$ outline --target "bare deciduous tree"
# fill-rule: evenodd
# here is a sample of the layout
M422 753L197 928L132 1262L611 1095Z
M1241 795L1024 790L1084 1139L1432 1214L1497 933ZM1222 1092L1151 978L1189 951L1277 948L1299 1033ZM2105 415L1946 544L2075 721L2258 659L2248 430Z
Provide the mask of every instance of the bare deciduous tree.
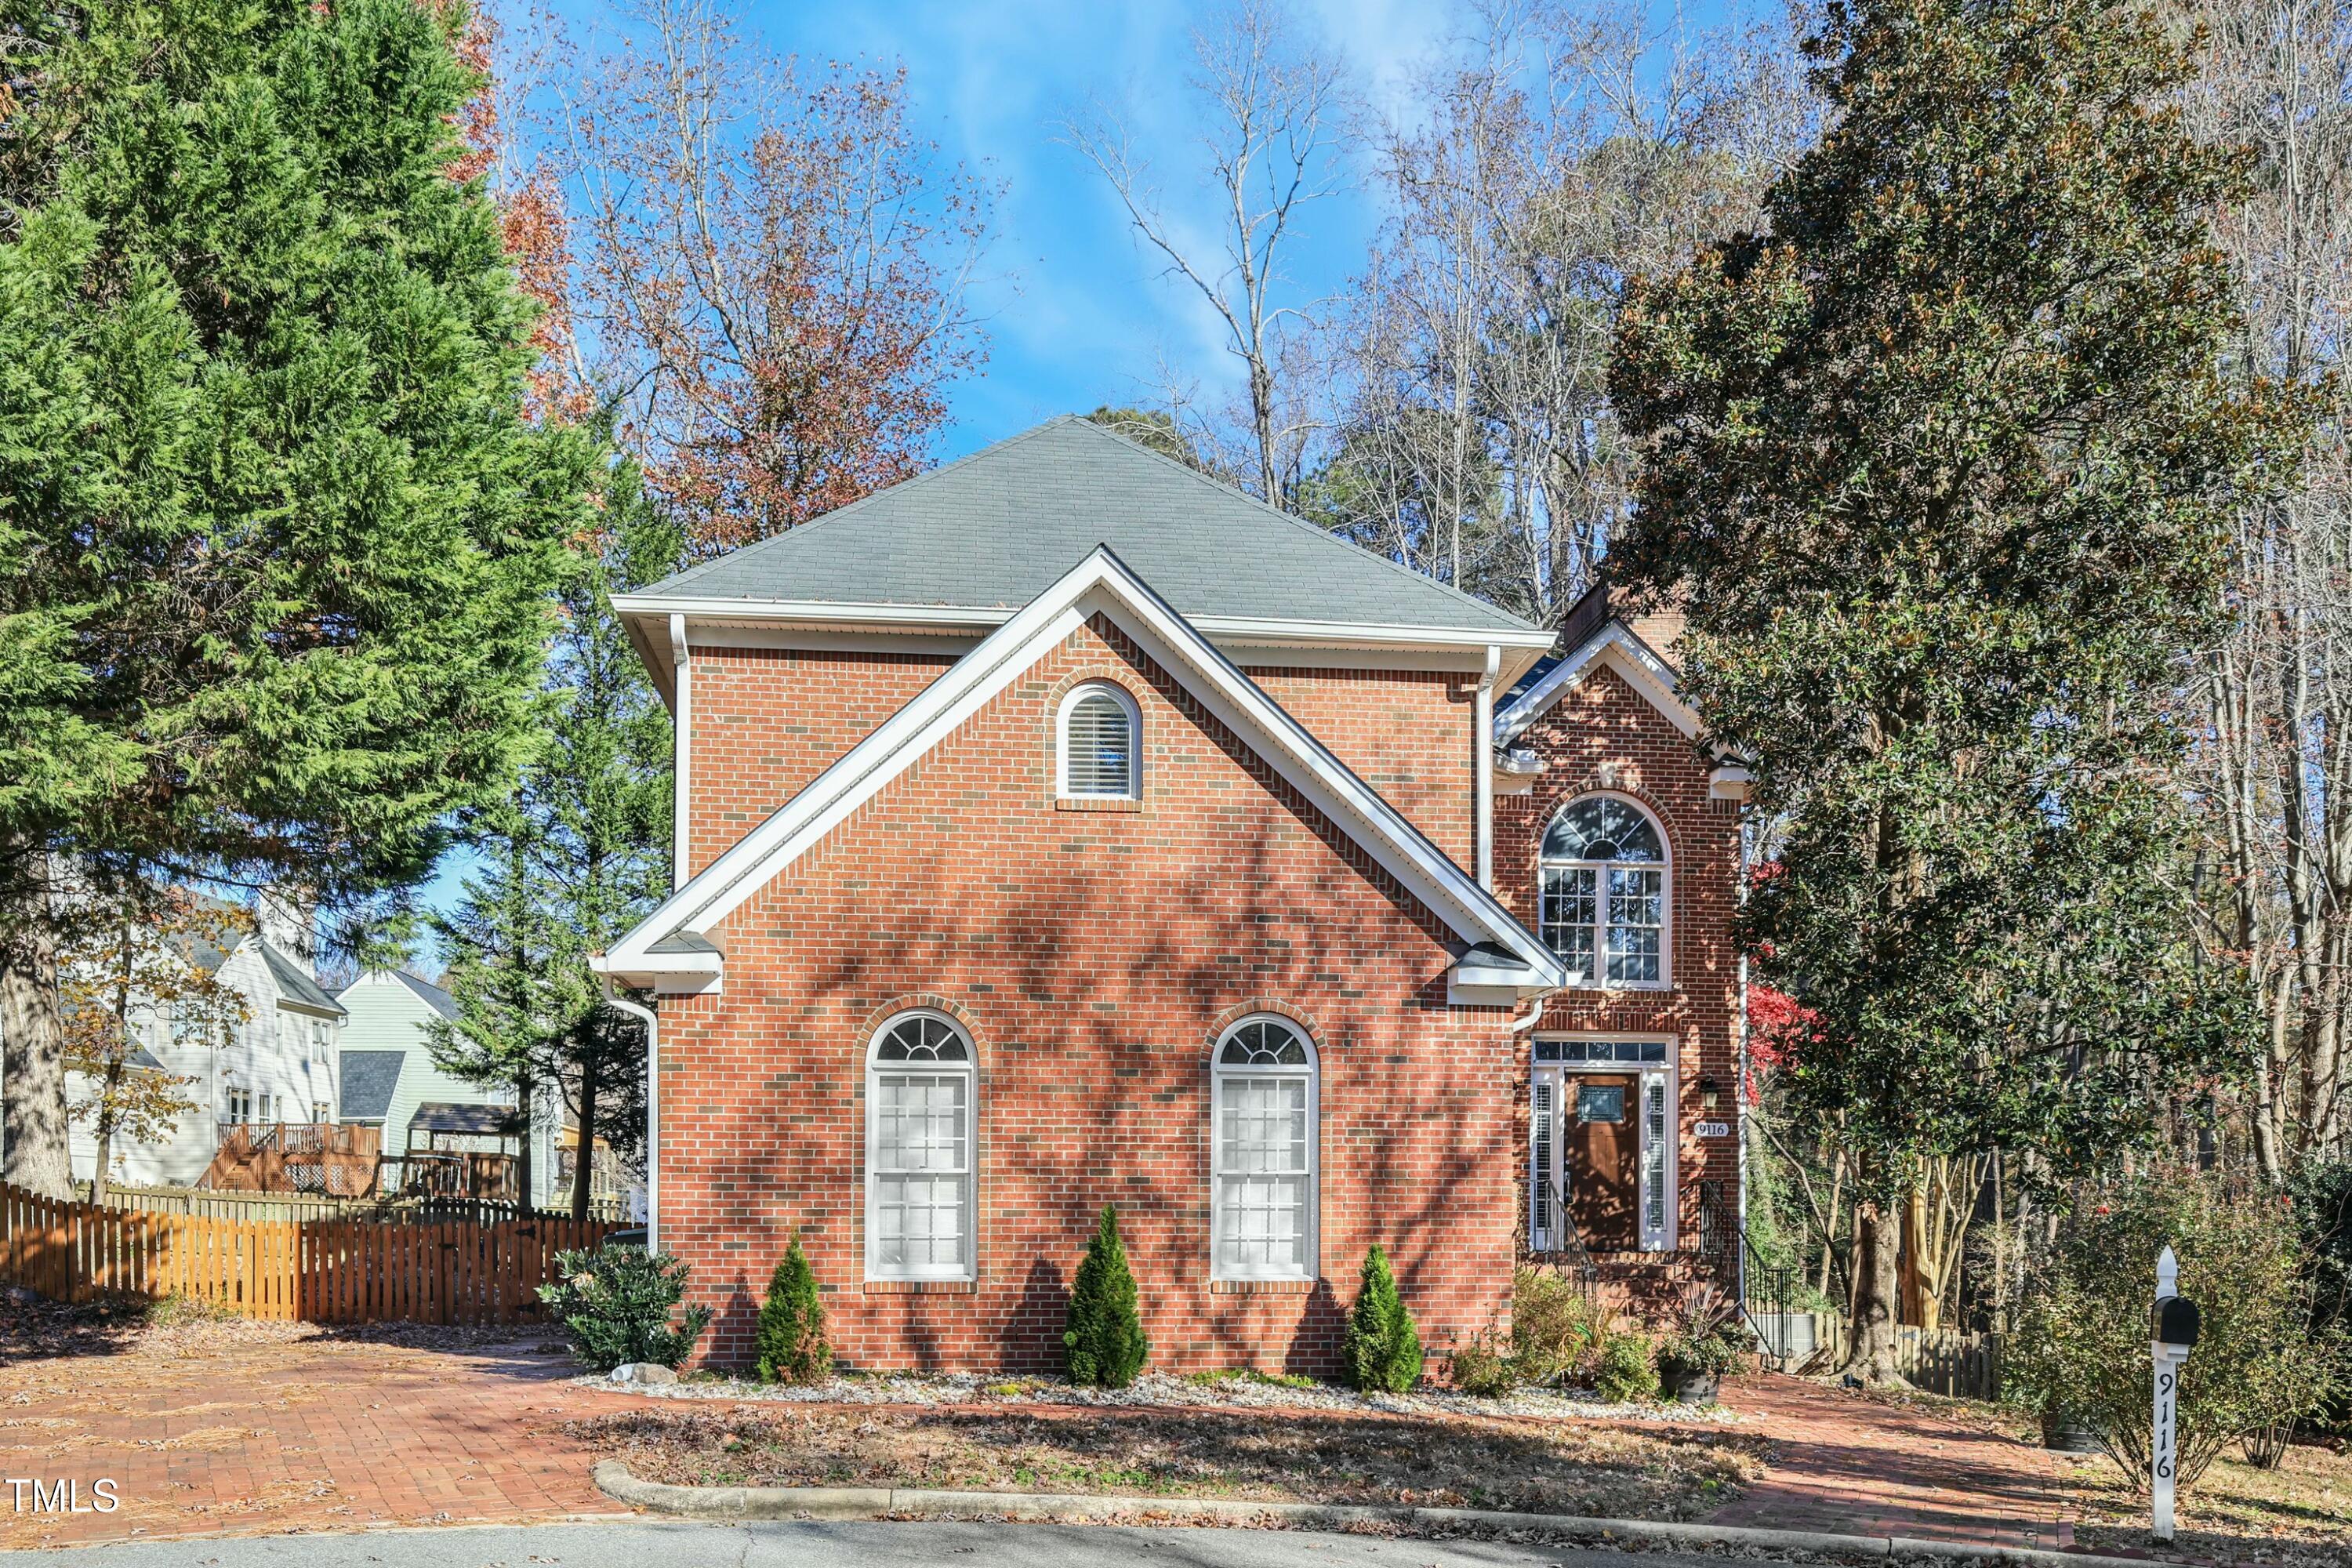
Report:
M2304 1152L2337 1151L2346 1138L2347 965L2352 963L2352 465L2346 457L2345 331L2352 313L2352 16L2336 0L2204 0L2189 7L2207 30L2206 66L2188 96L2188 111L2205 138L2250 146L2255 157L2255 190L2215 224L2244 280L2246 316L2237 367L2241 374L2315 393L2324 406L2296 491L2240 516L2226 635L2205 670L2205 796L2214 848L2210 939L2250 960L2267 1011L2267 1038L2253 1065L2249 1141L2255 1165L2274 1179Z
M1417 79L1408 104L1372 133L1391 218L1341 330L1349 395L1321 501L1331 522L1382 552L1538 617L1549 617L1585 587L1627 502L1633 457L1618 438L1605 384L1617 300L1627 278L1668 269L1699 242L1752 221L1764 183L1809 136L1814 117L1785 34L1656 37L1638 13L1485 0L1461 48Z
M583 301L606 387L626 393L622 439L642 457L650 484L682 513L696 549L713 552L765 537L919 470L945 416L944 386L980 366L984 344L965 290L986 242L991 193L960 166L943 166L909 124L904 71L832 65L812 71L768 55L737 36L716 0L642 0L625 10L631 28L583 72L564 116Z
M1268 503L1294 510L1304 452L1316 423L1290 373L1301 371L1300 343L1312 325L1311 306L1296 299L1284 268L1304 207L1339 188L1340 67L1305 43L1274 0L1245 0L1237 9L1192 35L1198 68L1186 80L1203 112L1201 145L1214 241L1194 241L1184 219L1171 215L1129 127L1099 106L1063 125L1064 139L1101 171L1124 206L1135 229L1218 317L1244 374L1247 461L1224 464L1247 478ZM1194 439L1219 446L1213 432L1201 428Z

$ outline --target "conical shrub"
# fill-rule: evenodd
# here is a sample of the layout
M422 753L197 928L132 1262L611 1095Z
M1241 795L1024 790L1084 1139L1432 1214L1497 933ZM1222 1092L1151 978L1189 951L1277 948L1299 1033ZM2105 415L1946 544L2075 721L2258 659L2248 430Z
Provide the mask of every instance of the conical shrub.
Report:
M829 1373L834 1357L825 1334L825 1317L818 1284L796 1233L772 1277L757 1321L758 1374L762 1381L808 1384L822 1381Z
M1359 1297L1349 1323L1344 1344L1345 1365L1355 1386L1368 1392L1402 1393L1411 1389L1422 1375L1424 1354L1417 1326L1401 1300L1385 1248L1374 1243L1364 1261Z
M1116 1388L1129 1386L1143 1367L1150 1345L1139 1321L1137 1290L1118 1226L1116 1208L1108 1205L1101 1212L1097 1231L1079 1267L1071 1297L1064 1339L1068 1373L1073 1383Z

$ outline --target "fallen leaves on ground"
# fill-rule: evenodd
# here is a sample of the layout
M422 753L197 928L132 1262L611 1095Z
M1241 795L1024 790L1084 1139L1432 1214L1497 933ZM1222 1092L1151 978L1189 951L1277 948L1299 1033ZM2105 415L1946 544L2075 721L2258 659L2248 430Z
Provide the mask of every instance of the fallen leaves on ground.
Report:
M800 1486L910 1486L971 1490L1051 1491L1485 1508L1607 1517L1694 1519L1718 1505L1762 1470L1760 1439L1725 1429L1660 1432L1511 1418L1330 1416L1184 1410L1015 1412L740 1405L728 1410L643 1408L562 1424L564 1434L622 1459L641 1478L683 1484Z
M2339 1568L2352 1562L2352 1455L2339 1447L2297 1444L2289 1447L2277 1469L2263 1470L2242 1462L2235 1451L2213 1463L2198 1482L2177 1500L2177 1534L2168 1554L2218 1563L2260 1562L2292 1568ZM2074 1532L2078 1548L2099 1552L2149 1550L2147 1499L2132 1489L2114 1464L2104 1459L2082 1467L2077 1478L2084 1516Z

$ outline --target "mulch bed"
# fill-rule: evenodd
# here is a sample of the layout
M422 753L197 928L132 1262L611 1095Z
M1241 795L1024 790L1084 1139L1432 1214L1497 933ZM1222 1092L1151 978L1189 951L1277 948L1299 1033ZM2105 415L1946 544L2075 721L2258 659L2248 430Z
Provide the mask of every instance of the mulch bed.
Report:
M641 1479L688 1485L876 1486L1486 1508L1591 1516L1692 1520L1719 1505L1762 1469L1763 1441L1736 1429L1639 1430L1505 1417L1378 1416L1196 1410L978 1410L748 1405L637 1408L562 1425L564 1434L625 1463Z

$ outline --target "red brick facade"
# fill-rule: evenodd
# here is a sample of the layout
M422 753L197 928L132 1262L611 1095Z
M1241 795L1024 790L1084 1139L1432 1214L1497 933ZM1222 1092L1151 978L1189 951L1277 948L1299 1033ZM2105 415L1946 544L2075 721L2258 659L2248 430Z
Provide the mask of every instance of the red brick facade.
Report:
M1741 852L1737 803L1709 799L1709 767L1692 741L1615 672L1603 665L1566 692L1512 743L1540 755L1545 764L1529 793L1497 799L1494 829L1497 897L1532 930L1538 929L1538 855L1544 833L1562 805L1598 790L1628 796L1643 805L1664 829L1670 864L1669 989L1657 991L1565 990L1549 997L1537 1034L1671 1035L1679 1044L1678 1256L1671 1259L1633 1253L1596 1258L1605 1273L1640 1300L1699 1268L1700 1206L1709 1183L1725 1204L1735 1202L1738 1172L1737 1136L1699 1138L1702 1120L1736 1127L1735 1105L1741 974L1731 932ZM1701 1083L1711 1079L1718 1097L1715 1110L1703 1108ZM1524 1117L1528 1087L1523 1075L1517 1090Z
M1015 682L722 923L725 990L661 1005L661 1240L693 1266L697 1296L719 1310L703 1354L722 1365L747 1361L759 1292L795 1228L825 1285L835 1344L852 1364L1057 1368L1067 1284L1103 1203L1118 1204L1158 1367L1247 1365L1330 1373L1364 1250L1378 1240L1394 1251L1403 1290L1433 1347L1488 1326L1508 1310L1525 1128L1514 1099L1524 1047L1506 1010L1447 1005L1448 931L1150 661L1098 621ZM977 1280L970 1284L869 1284L865 1280L864 1108L867 1042L883 1019L919 1005L962 1021L977 1047ZM1319 1052L1319 1281L1299 1286L1211 1286L1209 1058L1221 1027L1252 1010L1283 1013L1306 1026ZM698 688L694 798L745 810L823 763L783 763L761 736L793 723L825 745L882 714L812 714L805 682L792 702L736 687L723 702ZM1118 680L1142 711L1142 800L1132 806L1074 810L1055 799L1053 725L1059 696L1087 677Z
M1118 1204L1158 1368L1243 1366L1330 1374L1365 1248L1383 1242L1433 1351L1507 1322L1513 1266L1525 1252L1530 1042L1506 1008L1450 1006L1444 976L1460 942L1147 657L1099 618L1024 674L720 923L724 990L661 1002L659 1145L661 1242L692 1266L696 1298L717 1310L704 1360L742 1365L766 1278L797 1229L824 1287L835 1348L851 1365L1057 1370L1067 1286L1103 1204ZM1687 1275L1699 1240L1702 1184L1737 1180L1736 1142L1698 1137L1700 1079L1714 1079L1730 1121L1738 976L1727 935L1738 864L1738 817L1708 798L1707 771L1687 737L1606 669L1572 689L1517 742L1548 761L1532 793L1496 802L1497 896L1533 930L1537 844L1559 804L1596 787L1633 795L1657 814L1672 853L1671 991L1552 995L1538 1032L1672 1034L1681 1049L1680 1256L1603 1258L1612 1277L1634 1289ZM951 666L949 656L697 647L691 685L690 867L704 867ZM952 1016L975 1045L976 1280L950 1284L867 1281L865 1226L866 1050L883 1021L917 1005ZM1318 1280L1301 1284L1225 1286L1211 1282L1211 1054L1221 1028L1255 1010L1303 1025L1319 1051ZM1434 672L1255 669L1257 683L1462 866L1475 856L1473 675ZM1088 678L1118 681L1139 704L1141 801L1076 805L1055 798L1055 711L1062 694Z

